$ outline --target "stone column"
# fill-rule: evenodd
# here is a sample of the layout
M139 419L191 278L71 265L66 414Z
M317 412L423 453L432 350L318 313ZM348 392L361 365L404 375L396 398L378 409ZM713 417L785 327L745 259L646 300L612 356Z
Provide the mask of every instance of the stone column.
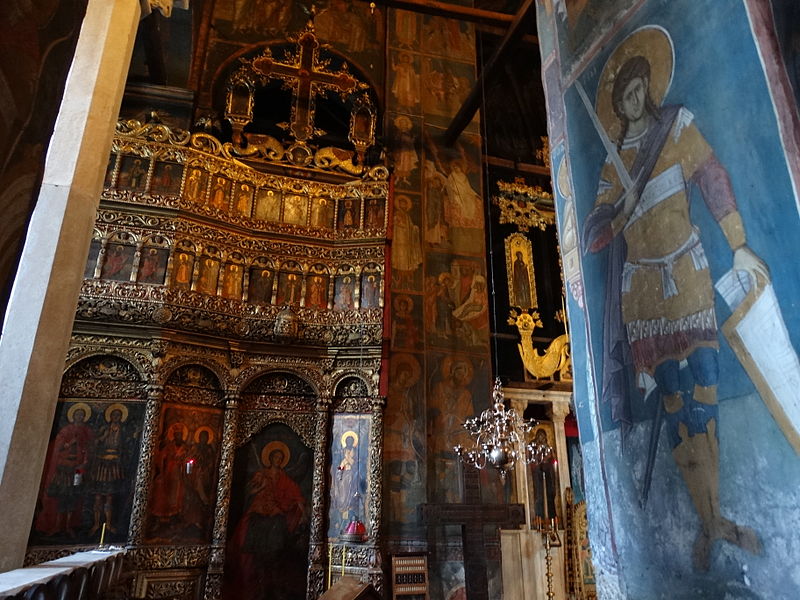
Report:
M139 461L136 478L136 488L130 522L129 538L131 545L140 545L143 541L145 523L152 485L152 471L153 455L156 447L164 388L160 385L149 385L147 402L145 414Z
M206 579L204 595L204 600L213 600L220 598L222 589L222 578L225 560L225 548L229 515L234 457L238 435L239 403L240 397L235 393L227 393L226 398L225 411L219 468L210 562Z
M59 113L49 147L40 192L33 214L10 298L0 344L0 415L0 507L0 529L3 533L3 543L0 547L0 572L19 567L23 563L51 427L67 348L114 128L120 106L140 13L140 0L89 0L88 6Z
M552 399L551 411L555 434L556 454L558 458L558 470L559 500L561 504L561 515L566 515L565 509L566 489L571 486L569 472L569 459L564 426L566 418L570 411L570 396L557 396Z
M322 594L325 580L325 559L324 552L326 533L324 526L327 521L325 512L327 505L323 490L330 496L330 491L326 483L326 466L328 462L329 434L330 428L331 398L322 394L318 400L316 410L316 442L314 450L313 494L309 541L309 566L307 585L307 598L316 598Z

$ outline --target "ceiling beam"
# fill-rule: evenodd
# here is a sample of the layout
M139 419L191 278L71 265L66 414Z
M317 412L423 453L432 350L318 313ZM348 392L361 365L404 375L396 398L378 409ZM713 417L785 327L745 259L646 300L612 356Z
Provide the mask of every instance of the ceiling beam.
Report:
M513 20L505 35L494 53L484 66L474 86L450 124L444 135L445 145L452 146L463 130L471 121L475 113L480 107L482 92L487 81L495 75L495 71L515 48L515 44L524 33L523 23L535 5L535 0L525 0Z
M452 4L435 0L372 0L377 4L387 7L470 22L501 26L504 30L514 21L515 15ZM371 0L360 0L365 3Z

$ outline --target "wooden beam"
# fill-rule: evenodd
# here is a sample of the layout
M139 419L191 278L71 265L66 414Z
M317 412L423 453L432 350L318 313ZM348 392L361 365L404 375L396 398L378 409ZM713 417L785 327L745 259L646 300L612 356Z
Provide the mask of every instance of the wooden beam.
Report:
M515 15L462 6L434 0L372 0L377 4L387 7L470 22L488 24L506 28L513 23ZM371 0L359 0L363 2L368 2Z
M486 155L483 160L487 165L510 169L516 171L529 173L551 177L551 172L549 167L542 165L515 161L494 156Z
M473 88L449 126L444 135L444 143L449 146L453 145L465 127L469 124L480 105L482 94L486 81L493 76L496 69L515 47L515 43L524 33L522 25L535 5L535 0L525 0L507 31L503 39L492 56L484 66Z

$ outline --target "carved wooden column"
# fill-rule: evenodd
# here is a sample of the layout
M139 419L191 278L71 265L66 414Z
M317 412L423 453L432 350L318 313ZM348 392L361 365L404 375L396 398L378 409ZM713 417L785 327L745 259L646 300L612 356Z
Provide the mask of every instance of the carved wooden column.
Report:
M328 487L325 483L328 460L331 402L330 396L326 394L321 394L318 400L316 408L316 442L314 450L314 460L312 512L309 537L309 566L307 586L307 599L312 600L321 595L324 590L326 560L324 550L325 543L326 499L323 495L323 490L328 491Z
M129 535L130 542L133 546L142 544L147 511L152 484L152 472L153 456L156 447L164 388L161 384L150 384L148 388L148 394L144 420L139 461L136 478L136 488L130 520Z
M219 469L217 493L210 557L204 592L204 600L215 600L221 597L222 581L225 559L225 550L230 504L233 465L238 433L239 403L240 396L236 393L228 392L225 399L225 411Z
M383 451L383 421L386 398L381 396L371 399L371 443L369 453L369 464L371 485L369 491L370 499L367 529L368 537L368 579L378 592L383 594L383 585L384 581L381 548L382 513Z

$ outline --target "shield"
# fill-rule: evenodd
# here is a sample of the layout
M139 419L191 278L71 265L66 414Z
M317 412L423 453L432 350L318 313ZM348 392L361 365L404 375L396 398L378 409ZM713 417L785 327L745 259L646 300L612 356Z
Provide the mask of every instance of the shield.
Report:
M796 452L800 455L800 362L788 334L773 287L770 282L753 286L752 278L746 272L730 270L716 284L716 288L731 309L733 314L722 326L723 333L778 425Z

